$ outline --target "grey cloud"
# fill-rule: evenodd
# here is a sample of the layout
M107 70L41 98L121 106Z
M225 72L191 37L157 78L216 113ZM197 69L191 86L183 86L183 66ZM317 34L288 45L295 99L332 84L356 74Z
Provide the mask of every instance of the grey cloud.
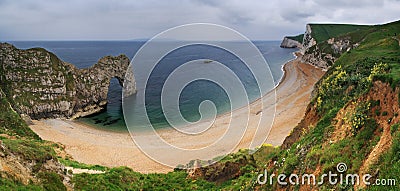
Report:
M204 22L220 24L230 27L242 33L252 39L280 39L283 35L290 34L303 33L306 22L337 22L371 24L391 21L399 19L400 2L395 0L369 0L361 2L357 2L342 0L289 0L285 1L277 0L266 1L260 0L250 0L246 1L240 0L225 1L221 0L174 0L164 1L160 0L132 1L124 0L120 1L100 0L78 1L80 0L62 1L40 0L33 1L29 0L14 1L8 0L0 0L0 40L50 40L59 39L63 40L74 39L109 39L123 39L148 38L171 27L194 22Z
M366 0L360 1L342 0L333 0L335 1L329 0L314 0L314 3L321 6L325 6L331 8L356 8L369 7L374 6L372 7L378 8L383 6L384 2L383 0Z
M281 14L282 18L283 18L288 21L291 22L303 21L311 17L316 15L314 13L300 12L292 11L294 12L288 11L290 12L285 12Z

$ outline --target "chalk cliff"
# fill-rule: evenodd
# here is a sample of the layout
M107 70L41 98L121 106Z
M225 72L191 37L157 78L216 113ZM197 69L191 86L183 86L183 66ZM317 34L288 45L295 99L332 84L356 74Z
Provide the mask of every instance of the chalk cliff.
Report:
M291 39L287 37L284 37L284 38L281 43L280 47L283 48L301 48L302 45L301 42Z
M302 55L301 59L303 63L304 62L326 70L339 58L342 53L347 52L359 45L359 39L353 39L346 33L352 30L358 30L357 26L350 26L322 24L307 24L305 33L303 35L302 44L296 44L296 42L300 42L293 39L300 37L301 35L294 37L289 38L287 37L284 38L281 44L281 48L292 48L297 47ZM333 29L338 28L342 30L328 31ZM333 35L336 31L337 35Z
M126 88L127 94L133 94L136 92L133 73L131 71L126 79L125 74L128 68L130 62L128 57L124 55L115 56L106 56L102 58L90 68L82 69L78 69L71 64L61 60L54 54L42 48L34 48L26 50L17 49L13 45L5 43L0 43L0 81L3 89L12 103L14 108L18 113L27 115L34 119L47 118L76 118L96 113L104 109L107 103L107 94L111 78L117 78L122 86L125 79L131 82L130 87Z

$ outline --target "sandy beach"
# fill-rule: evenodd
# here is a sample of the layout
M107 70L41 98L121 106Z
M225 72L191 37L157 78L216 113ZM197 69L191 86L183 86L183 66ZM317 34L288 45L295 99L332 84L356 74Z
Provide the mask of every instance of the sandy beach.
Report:
M285 73L280 84L276 87L276 91L269 92L269 94L276 93L276 99L260 99L250 104L249 108L246 107L235 110L229 115L223 115L218 117L206 131L200 134L195 137L189 138L178 132L171 129L165 130L160 130L158 133L163 139L172 144L180 147L189 149L203 147L209 145L225 134L232 118L241 121L247 121L247 129L245 134L234 149L236 151L241 148L248 148L253 139L267 140L265 142L276 146L282 144L283 140L300 121L304 115L305 111L310 99L311 92L315 83L320 79L324 72L319 69L307 64L301 63L299 58L285 64L284 69ZM123 166L127 166L138 172L146 173L161 172L161 173L171 171L171 167L165 166L158 163L149 158L144 154L135 145L130 134L105 131L93 128L84 124L69 120L53 119L34 121L34 125L30 126L32 130L38 134L42 139L60 143L65 145L65 151L77 161L89 164L97 164L110 167ZM260 113L275 113L275 118L269 130L269 137L254 137L260 119ZM218 153L225 145L221 144L219 148L215 148L212 152ZM232 126L239 128L244 124L237 123ZM158 148L157 152L161 154L164 152L162 148ZM190 128L200 128L201 124L199 127L187 127Z

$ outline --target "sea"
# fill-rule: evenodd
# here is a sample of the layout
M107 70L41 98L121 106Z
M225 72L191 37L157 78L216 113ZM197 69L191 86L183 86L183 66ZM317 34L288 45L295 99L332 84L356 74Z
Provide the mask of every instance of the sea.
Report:
M208 58L222 63L231 69L240 79L244 86L250 102L255 100L267 92L259 92L259 89L251 72L244 67L240 60L230 53L219 48L199 45L185 47L172 52L159 61L159 65L154 70L145 89L142 87L137 87L138 91L146 91L146 109L149 120L154 127L159 128L169 128L170 126L164 115L160 97L164 83L168 77L176 68L185 63L194 60ZM11 41L10 43L21 49L27 49L37 47L42 47L55 54L62 60L70 63L74 65L78 68L87 68L93 65L102 57L108 55L116 56L122 54L132 58L145 43L145 41ZM189 122L195 122L201 118L199 111L199 104L205 100L211 100L215 105L218 115L226 113L233 109L229 98L224 90L215 83L205 80L199 80L187 85L183 90L179 98L179 107L181 115ZM78 121L102 130L122 132L127 131L122 108L122 88L116 78L113 78L110 83L107 99L108 103L105 110L100 113L78 119ZM271 71L274 85L278 84L283 76L283 72L282 68L285 63L294 58L294 49L285 49L279 47L281 41L253 41L254 44L267 62ZM135 78L141 79L147 77L134 71ZM138 101L133 100L133 106L140 105ZM207 67L206 64L197 67Z

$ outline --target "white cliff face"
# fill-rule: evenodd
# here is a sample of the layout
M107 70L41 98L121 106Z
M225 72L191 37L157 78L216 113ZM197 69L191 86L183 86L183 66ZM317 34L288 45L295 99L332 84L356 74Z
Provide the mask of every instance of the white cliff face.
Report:
M346 37L334 38L329 39L325 42L317 42L312 35L312 29L311 25L307 24L302 43L291 39L287 37L284 38L281 44L281 48L299 48L299 52L302 54L301 61L315 66L326 70L335 62L337 57L345 51L349 51L353 48L358 47L358 43L352 45L350 37ZM320 43L327 43L331 49L320 49Z
M342 53L347 52L354 48L358 47L358 43L353 42L349 36L340 36L335 38L331 38L324 42L319 42L317 43L311 35L311 29L310 25L307 25L307 30L304 37L303 49L301 51L302 55L302 61L323 69L326 70L333 64ZM330 48L326 48L322 50L320 47L321 45L324 46L329 45Z
M303 45L299 42L295 40L287 38L288 37L284 37L283 41L281 43L280 47L283 48L301 48L302 46Z
M357 47L358 45L352 45L350 40L348 39L337 39L335 42L335 38L332 38L328 40L328 44L330 44L335 54L339 54L345 51L348 51L352 49L353 47L353 46Z
M312 29L310 25L308 23L306 26L306 30L304 34L302 47L303 48L299 51L303 54L311 47L317 44L316 40L312 37L311 33L312 35Z
M325 55L325 56L318 52L318 49L314 49L316 50L311 53L305 53L301 58L301 62L310 64L311 65L315 66L322 69L326 71L334 61L334 58L329 54ZM333 60L328 63L326 59Z
M336 60L335 55L340 54L345 50L349 51L348 47L351 46L349 40L335 40L334 38L328 39L326 43L328 43L333 51L321 50L313 36L312 35L312 29L311 25L307 24L302 46L302 48L300 51L302 55L301 61L315 66L324 69L322 70L327 70ZM323 42L318 42L319 44Z

